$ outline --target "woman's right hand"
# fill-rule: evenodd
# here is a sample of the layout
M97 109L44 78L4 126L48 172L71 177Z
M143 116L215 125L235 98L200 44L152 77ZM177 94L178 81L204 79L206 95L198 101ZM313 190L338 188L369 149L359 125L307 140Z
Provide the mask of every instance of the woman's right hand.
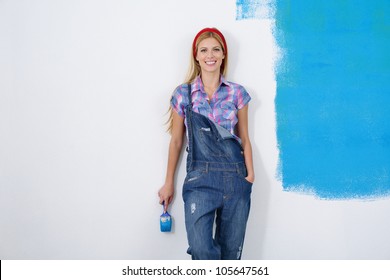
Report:
M159 203L164 205L164 212L166 212L170 203L172 202L174 195L174 188L173 184L169 184L165 183L160 189L158 193L159 197L160 198Z

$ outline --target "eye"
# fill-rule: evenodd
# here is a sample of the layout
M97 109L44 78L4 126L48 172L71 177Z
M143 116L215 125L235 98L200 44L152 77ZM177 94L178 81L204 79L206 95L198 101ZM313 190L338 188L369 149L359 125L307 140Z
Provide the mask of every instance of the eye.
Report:
M215 50L213 51L217 51L217 52L221 51L221 48L217 47L213 49Z
M205 53L207 50L203 48L204 49L200 49L200 52Z

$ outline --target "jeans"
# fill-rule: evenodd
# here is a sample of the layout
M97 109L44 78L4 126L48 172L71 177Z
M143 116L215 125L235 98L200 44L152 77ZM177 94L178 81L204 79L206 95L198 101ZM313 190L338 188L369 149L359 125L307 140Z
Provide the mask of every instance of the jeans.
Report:
M183 188L183 196L185 203L185 216L187 235L190 247L188 253L192 255L192 259L213 259L217 260L221 259L230 260L240 259L244 241L245 232L250 206L250 199L252 184L245 179L245 167L240 167L216 164L198 166L192 171L187 174ZM213 235L214 222L215 221L215 232Z

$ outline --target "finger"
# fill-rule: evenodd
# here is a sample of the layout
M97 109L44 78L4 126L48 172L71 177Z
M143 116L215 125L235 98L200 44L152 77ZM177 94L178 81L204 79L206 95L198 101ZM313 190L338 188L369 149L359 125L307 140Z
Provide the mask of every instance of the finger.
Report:
M158 193L159 199L159 204L163 204L163 200L164 201L160 193Z
M164 212L167 212L169 204L169 199L165 200L164 201L163 205L164 207Z

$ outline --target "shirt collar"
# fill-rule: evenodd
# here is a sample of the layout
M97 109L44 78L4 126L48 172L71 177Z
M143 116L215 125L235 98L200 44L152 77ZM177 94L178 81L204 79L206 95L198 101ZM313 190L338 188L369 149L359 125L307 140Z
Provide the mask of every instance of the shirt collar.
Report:
M230 87L230 84L222 74L221 76L221 85L225 85Z
M198 91L205 92L203 85L203 83L200 77L200 75L198 75L192 83L191 86L192 88L191 93ZM220 86L225 85L230 87L230 84L223 75L221 75L220 84Z

